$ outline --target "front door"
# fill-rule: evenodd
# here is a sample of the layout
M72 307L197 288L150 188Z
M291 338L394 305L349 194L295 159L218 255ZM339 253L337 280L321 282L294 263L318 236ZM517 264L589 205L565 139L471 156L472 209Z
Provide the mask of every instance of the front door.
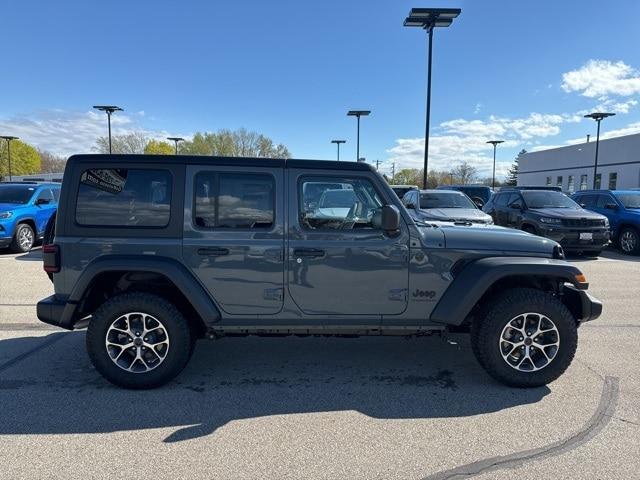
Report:
M43 234L48 221L55 211L57 207L54 196L50 188L43 188L38 194L34 200L35 208L36 212L35 216L37 232L33 232L37 235Z
M183 253L184 260L207 289L225 314L245 316L277 314L282 308L284 280L284 234L283 169L263 168L257 167L250 170L224 166L189 166L187 170L187 187L185 191L185 207Z
M380 229L380 208L390 201L367 173L323 171L313 174L306 170L288 169L288 181L290 196L288 210L289 214L288 269L288 287L291 297L299 309L309 315L366 315L373 316L401 314L407 307L408 273L408 227L402 222L400 233L391 235Z

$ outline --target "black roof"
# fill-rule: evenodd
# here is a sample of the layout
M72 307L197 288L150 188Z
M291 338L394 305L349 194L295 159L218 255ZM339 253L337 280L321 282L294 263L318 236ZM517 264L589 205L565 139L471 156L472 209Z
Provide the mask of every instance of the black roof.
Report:
M148 155L126 154L88 154L86 155L75 155L69 158L68 163L87 162L108 162L112 164L117 163L150 163L157 164L161 163L190 165L192 164L226 166L289 168L318 169L375 171L374 166L361 162L356 162L324 160L290 159L256 158L248 157L197 156L189 155Z
M561 187L555 186L509 186L507 187L500 187L499 193L511 191L539 190L540 191L553 191L560 192L562 191Z

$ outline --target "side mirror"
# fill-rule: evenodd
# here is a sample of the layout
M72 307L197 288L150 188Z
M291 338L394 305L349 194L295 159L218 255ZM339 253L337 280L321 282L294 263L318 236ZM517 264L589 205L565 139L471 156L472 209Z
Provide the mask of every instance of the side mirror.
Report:
M618 205L614 203L607 203L605 206L606 209L614 210L618 210Z
M416 208L414 203L410 202L405 205L407 207L405 208L410 208L414 209Z
M381 210L381 227L383 231L390 232L397 232L400 228L400 213L397 207L393 205L384 205Z
M518 202L515 202L509 205L509 207L513 209L519 210L523 210L523 206Z
M46 205L50 203L50 200L42 198L38 198L35 203L35 205Z

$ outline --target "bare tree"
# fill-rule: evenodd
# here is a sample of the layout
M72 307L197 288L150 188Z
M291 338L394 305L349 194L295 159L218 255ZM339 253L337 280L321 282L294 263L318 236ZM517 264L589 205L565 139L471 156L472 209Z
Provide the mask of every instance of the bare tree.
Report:
M41 160L41 166L40 173L59 173L63 172L66 164L66 160L64 157L56 155L50 152L42 150L38 150Z
M452 173L459 183L465 185L469 183L472 183L477 176L477 169L466 161L464 161L453 169Z
M124 135L112 135L112 153L117 154L143 154L148 141L147 136L141 132L134 132ZM108 137L99 137L94 148L99 153L109 153L109 141Z

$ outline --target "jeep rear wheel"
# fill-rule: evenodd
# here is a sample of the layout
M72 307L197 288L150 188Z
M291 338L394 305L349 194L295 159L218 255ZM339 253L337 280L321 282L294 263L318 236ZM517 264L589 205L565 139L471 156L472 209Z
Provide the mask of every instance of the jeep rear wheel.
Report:
M146 293L125 293L107 300L92 316L87 332L86 339L88 353L95 368L110 382L121 387L136 389L153 388L164 384L179 374L186 365L193 351L194 339L186 320L173 304L158 296Z
M534 289L518 288L508 290L488 306L483 317L478 318L472 330L474 352L480 364L492 377L505 384L516 387L535 387L547 384L558 378L569 366L574 356L577 345L577 324L571 313L561 301L550 294Z

